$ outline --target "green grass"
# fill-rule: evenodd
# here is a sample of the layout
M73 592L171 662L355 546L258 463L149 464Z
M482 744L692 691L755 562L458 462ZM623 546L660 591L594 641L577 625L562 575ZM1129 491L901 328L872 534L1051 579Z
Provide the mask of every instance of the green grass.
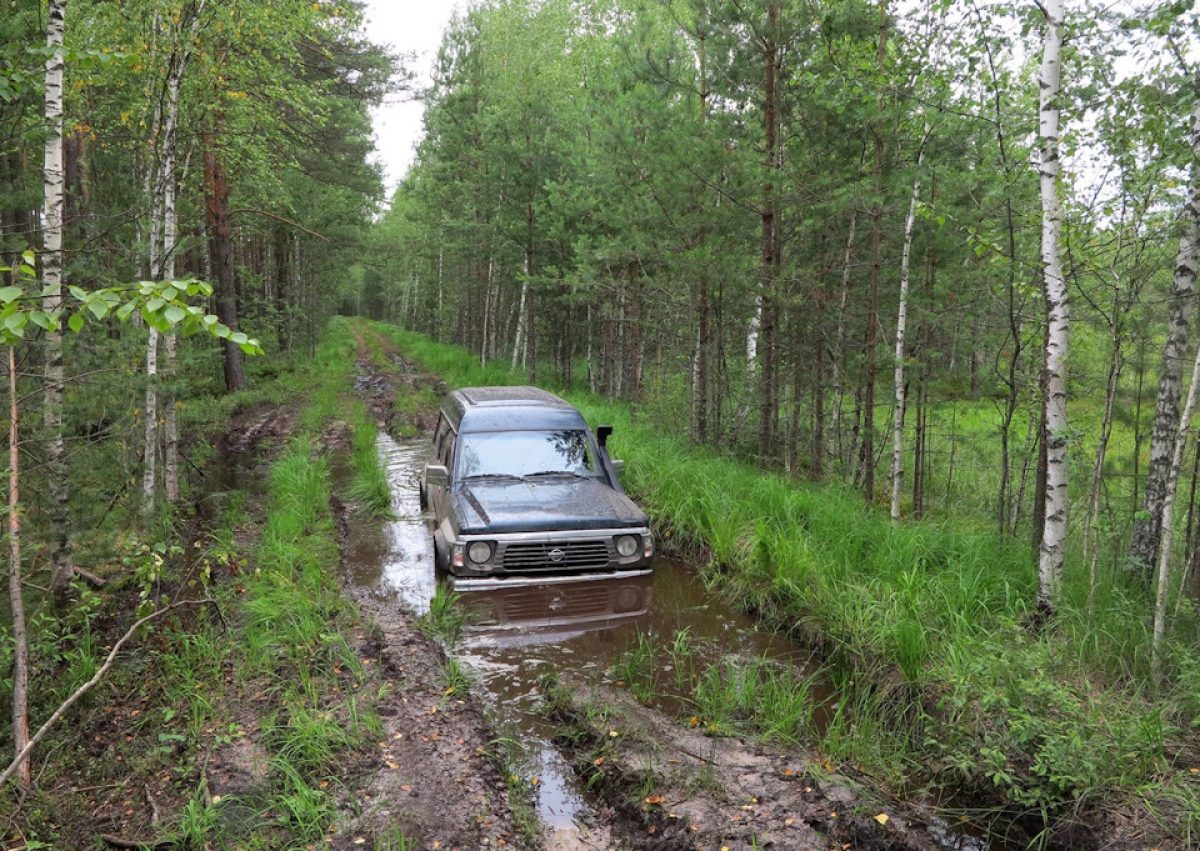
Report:
M457 642L469 616L467 610L459 603L460 595L447 590L443 585L439 584L430 603L430 609L418 619L417 625L422 631L449 646Z
M347 490L348 496L365 507L373 516L387 518L392 516L391 501L391 489L385 470L379 461L376 445L377 428L363 404L359 401L349 415L352 425L351 450L351 462L354 474L353 479Z
M613 423L612 454L628 461L624 484L652 514L662 545L705 557L703 576L777 627L815 643L839 678L839 711L817 745L832 757L862 765L888 781L924 782L969 792L988 805L1035 813L1047 826L1066 813L1109 797L1183 798L1166 753L1195 751L1196 742L1197 618L1189 609L1172 625L1172 685L1154 701L1148 694L1150 600L1117 571L1105 570L1090 607L1087 568L1077 548L1070 551L1063 600L1053 629L1035 635L1023 627L1036 595L1036 568L1026 543L1000 534L978 512L896 524L845 486L809 484L697 448L620 405L578 392L565 393L593 423ZM769 689L778 720L763 720L783 737L804 731L804 684L772 679L765 670L746 678L719 667L699 674L692 687L713 713L733 717ZM456 386L524 383L525 377L496 364L482 366L465 351L396 329L386 330L407 355ZM650 690L633 664L617 673L636 690ZM964 474L958 500L989 485ZM982 415L962 424L965 434L982 428Z

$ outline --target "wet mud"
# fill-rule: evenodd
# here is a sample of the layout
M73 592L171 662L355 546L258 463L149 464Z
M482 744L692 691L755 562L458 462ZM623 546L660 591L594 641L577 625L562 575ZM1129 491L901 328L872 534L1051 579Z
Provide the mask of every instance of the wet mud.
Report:
M377 749L363 768L367 778L357 791L356 814L348 818L342 837L351 844L367 837L378 841L399 829L416 847L449 849L522 848L527 845L513 817L492 730L475 700L452 689L446 679L444 650L417 628L417 618L426 611L433 594L433 561L428 532L421 520L415 487L392 481L392 520L380 520L357 513L352 506L338 504L345 588L363 612L370 629L356 637L359 656L372 669L373 686L382 696L377 708L383 730ZM381 432L380 447L389 469L405 470L417 463L417 446L400 446Z

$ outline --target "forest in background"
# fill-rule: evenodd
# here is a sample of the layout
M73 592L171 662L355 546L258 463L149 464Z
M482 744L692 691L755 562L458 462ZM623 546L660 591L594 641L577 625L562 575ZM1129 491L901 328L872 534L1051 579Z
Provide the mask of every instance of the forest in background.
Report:
M1125 584L1196 596L1196 455L1190 445L1171 477L1191 361L1196 246L1196 16L1191 3L1057 5L964 3L547 0L473 5L447 32L427 105L426 138L377 230L354 310L398 321L530 373L631 400L639 411L701 443L778 471L853 488L897 517L970 515L1030 544L1046 569L1041 603L1051 607L1061 585ZM1157 582L1166 492L1179 493L1169 581ZM1069 301L1070 370L1063 366Z

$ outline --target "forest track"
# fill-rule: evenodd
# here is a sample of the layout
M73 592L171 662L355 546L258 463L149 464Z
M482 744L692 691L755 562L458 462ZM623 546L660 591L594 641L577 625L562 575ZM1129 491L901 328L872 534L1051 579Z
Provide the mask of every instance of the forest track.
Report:
M447 685L445 650L418 628L417 615L398 604L396 598L356 586L350 573L351 550L365 538L383 535L380 520L367 517L353 505L335 498L333 506L342 556L342 593L359 608L365 628L355 636L355 651L367 667L370 679L365 687L381 695L376 708L382 728L377 746L358 769L364 776L353 797L357 815L349 818L339 832L339 842L353 843L365 838L379 843L397 831L424 849L525 848L529 845L513 815L495 735L476 699ZM366 338L361 327L354 327L359 354L354 390L367 404L379 428L395 434L426 433L433 421L433 412L424 393L439 382L396 361L395 348L376 335ZM328 430L332 452L345 453L344 429Z

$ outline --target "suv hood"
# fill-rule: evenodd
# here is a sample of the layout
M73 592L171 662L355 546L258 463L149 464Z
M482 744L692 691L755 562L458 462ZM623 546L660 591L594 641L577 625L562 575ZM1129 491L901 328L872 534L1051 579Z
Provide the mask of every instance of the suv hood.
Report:
M598 478L542 479L535 481L480 481L465 483L451 494L455 514L460 520L461 531L473 534L578 530L646 526L647 516L629 499Z

